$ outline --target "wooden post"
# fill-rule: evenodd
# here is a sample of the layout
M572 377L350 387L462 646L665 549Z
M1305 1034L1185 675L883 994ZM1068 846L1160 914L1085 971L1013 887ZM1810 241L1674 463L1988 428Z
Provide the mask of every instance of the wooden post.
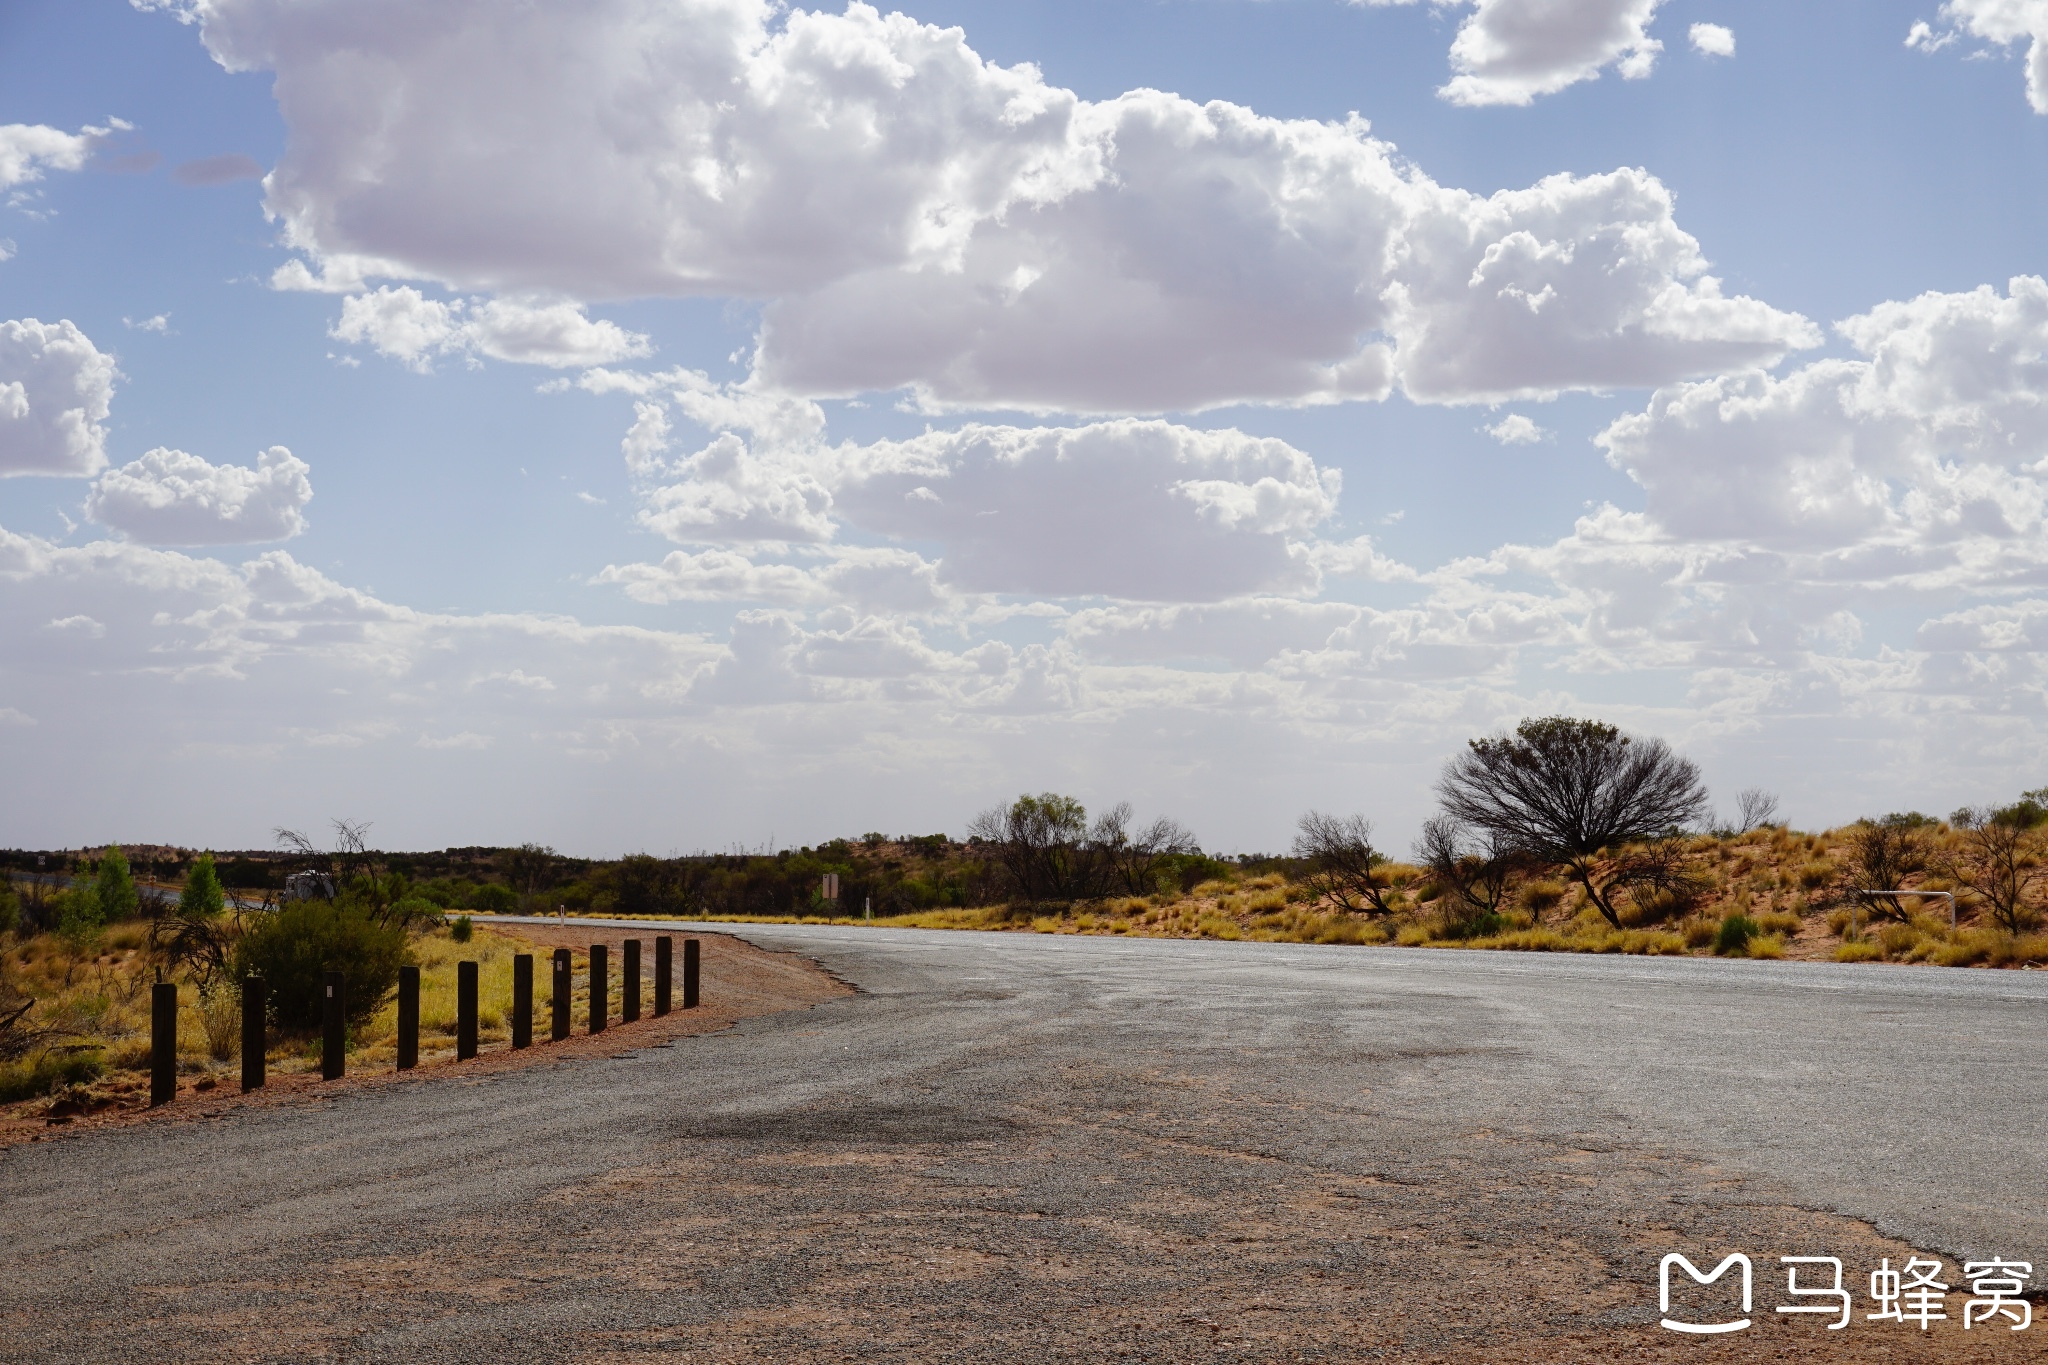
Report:
M513 963L513 1012L511 1026L511 1044L514 1049L523 1049L531 1046L533 1007L533 959L531 955L515 955Z
M699 984L700 962L699 940L687 938L684 942L684 966L683 1005L685 1009L695 1008L699 1001Z
M641 993L641 942L635 938L624 941L624 976L622 1000L622 1022L629 1023L638 1021L640 1015Z
M474 1059L478 1051L479 965L474 961L463 961L458 964L458 1060Z
M400 967L397 1001L397 1029L396 1070L414 1069L418 1062L420 970L415 964Z
M266 1080L267 1034L267 993L264 979L249 975L242 982L241 1086L244 1093L263 1086Z
M589 1003L588 1030L591 1035L604 1031L608 1023L608 945L596 944L589 949Z
M654 1013L657 1018L670 1013L673 969L673 941L671 936L663 935L655 939L655 964Z
M552 995L552 1019L551 1038L557 1042L569 1037L571 1024L572 960L570 949L558 948L553 956Z
M152 989L151 1040L151 1108L172 1102L176 1094L177 1013L178 1009L176 984L159 982Z
M322 1068L323 1080L341 1079L345 1074L345 1012L346 1000L344 975L338 971L324 972Z

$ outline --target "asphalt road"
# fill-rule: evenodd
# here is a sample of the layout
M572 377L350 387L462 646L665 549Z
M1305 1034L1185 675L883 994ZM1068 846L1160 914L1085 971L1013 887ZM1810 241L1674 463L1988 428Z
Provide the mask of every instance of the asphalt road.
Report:
M803 952L863 993L620 1058L389 1087L319 1103L34 1145L0 1154L0 1358L952 1360L1585 1359L1625 1350L1643 1360L1695 1345L1655 1329L1655 1266L1661 1253L1842 1254L1853 1278L1879 1254L2024 1258L2048 1271L2048 975L2013 972L1344 948L760 925L736 929L754 944ZM1762 1310L1756 1333L1721 1344L1723 1359L1853 1358L1884 1326L1831 1335ZM1899 1359L1938 1358L1950 1333L1898 1336ZM2023 1348L2025 1342L1972 1332L1969 1348Z

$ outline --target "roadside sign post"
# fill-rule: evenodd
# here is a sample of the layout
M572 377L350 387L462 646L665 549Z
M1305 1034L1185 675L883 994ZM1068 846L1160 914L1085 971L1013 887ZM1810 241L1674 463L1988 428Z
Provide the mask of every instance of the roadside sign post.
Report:
M479 965L476 961L463 961L458 964L458 1060L472 1060L478 1053Z
M241 1086L244 1093L263 1086L266 1079L267 1030L267 992L263 977L247 976L242 983Z
M823 875L822 884L822 897L829 903L828 914L836 914L840 890L839 874L828 872Z
M656 1017L664 1016L670 1011L671 1005L673 969L673 941L671 936L663 935L655 939L655 953L654 1013Z
M552 1021L551 1036L554 1041L561 1041L569 1037L571 1025L572 965L571 951L566 948L558 948L553 954L552 997Z
M397 1002L397 1029L396 1070L415 1069L418 1059L420 970L415 964L400 968Z
M683 1005L685 1009L695 1008L699 1001L700 959L699 940L687 938L684 942Z
M345 1073L345 977L340 971L329 971L324 974L322 1069L323 1080L341 1079Z
M640 1018L642 965L641 942L637 939L627 939L624 943L622 1021L626 1023L636 1022Z
M608 1022L608 945L596 944L589 949L589 996L588 1033L593 1034L604 1032Z
M511 1025L511 1046L515 1049L525 1049L531 1045L533 1014L533 959L531 955L521 954L513 958L513 1009Z
M177 1007L177 989L174 983L158 982L152 990L151 1035L151 1081L150 1106L155 1107L170 1103L176 1096Z

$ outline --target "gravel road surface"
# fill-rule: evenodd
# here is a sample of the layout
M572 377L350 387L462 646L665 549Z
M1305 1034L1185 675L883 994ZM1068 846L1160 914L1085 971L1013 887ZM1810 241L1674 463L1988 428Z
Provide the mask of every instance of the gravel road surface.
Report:
M1865 1320L1861 1281L1883 1256L1941 1255L1956 1289L1960 1258L1995 1254L2048 1268L2048 977L2038 974L773 926L734 927L750 943L803 954L861 991L638 1052L374 1088L18 1147L0 1155L0 1360L504 1360L899 1361L1692 1360L1706 1344L1658 1329L1657 1260L1675 1250L1704 1265L1743 1250L1757 1265L1756 1326L1710 1343L1717 1360L2038 1359L2047 1328L1961 1331L1961 1294L1931 1331ZM1859 1316L1845 1332L1770 1310L1785 1300L1781 1254L1842 1257ZM1675 1313L1717 1312L1681 1294Z

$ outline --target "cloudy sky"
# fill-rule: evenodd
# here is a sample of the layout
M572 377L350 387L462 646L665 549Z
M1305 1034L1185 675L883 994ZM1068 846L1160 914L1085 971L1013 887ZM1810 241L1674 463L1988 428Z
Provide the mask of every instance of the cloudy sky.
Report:
M2048 0L910 0L911 9L789 9L742 0L10 0L0 18L0 844L49 847L115 838L251 847L275 825L362 818L393 848L536 840L585 854L796 844L859 831L959 833L972 811L1028 788L1177 816L1222 851L1279 848L1304 808L1362 811L1404 847L1441 761L1466 738L1538 713L1592 714L1671 739L1700 761L1725 807L1741 786L1773 787L1801 825L2004 797L2048 782L2048 238Z

